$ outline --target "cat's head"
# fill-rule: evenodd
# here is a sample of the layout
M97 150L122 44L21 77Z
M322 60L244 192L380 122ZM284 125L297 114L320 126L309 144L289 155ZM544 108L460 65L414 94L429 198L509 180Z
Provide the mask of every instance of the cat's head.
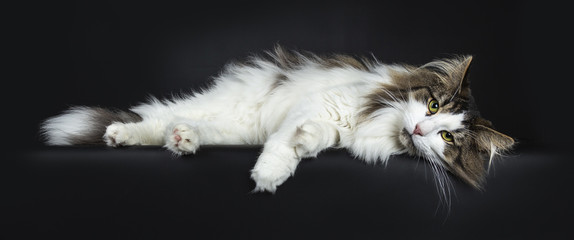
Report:
M402 112L402 127L399 131L398 137L400 144L404 146L409 153L426 158L436 165L442 167L474 187L481 188L487 171L486 165L490 163L495 155L510 148L515 144L513 139L493 129L491 122L482 118L476 108L470 89L468 69L472 60L472 56L462 56L449 59L433 61L420 67L407 67L405 72L399 71L393 74L393 84L387 88L386 95L388 102L392 105L399 105Z

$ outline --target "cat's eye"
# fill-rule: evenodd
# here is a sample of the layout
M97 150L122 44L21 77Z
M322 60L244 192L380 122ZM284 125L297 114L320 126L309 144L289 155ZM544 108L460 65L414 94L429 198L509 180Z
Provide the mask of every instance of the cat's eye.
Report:
M454 137L453 136L450 132L446 131L441 131L440 133L443 140L448 143L452 143L454 141Z
M436 99L432 98L428 101L428 114L431 115L437 113L439 109L439 103Z

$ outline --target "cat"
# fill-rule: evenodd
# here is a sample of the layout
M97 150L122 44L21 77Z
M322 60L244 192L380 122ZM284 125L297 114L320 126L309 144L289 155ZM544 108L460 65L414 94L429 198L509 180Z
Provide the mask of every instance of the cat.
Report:
M255 191L273 192L294 173L301 159L314 157L327 148L345 148L354 156L370 163L385 162L393 155L404 153L426 159L432 165L438 185L444 194L449 185L447 171L477 189L482 189L489 162L498 154L511 149L515 143L514 139L493 129L492 123L481 117L471 94L468 70L473 56L457 56L432 61L421 66L384 64L373 58L361 58L337 54L322 56L307 52L293 51L276 46L273 50L252 56L245 61L229 63L215 80L210 88L187 95L164 100L153 98L126 111L96 107L72 107L60 115L49 118L41 124L41 132L47 145L103 144L114 147L138 145L159 145L178 155L195 153L201 145L263 145L263 150L251 172L251 177L255 182Z

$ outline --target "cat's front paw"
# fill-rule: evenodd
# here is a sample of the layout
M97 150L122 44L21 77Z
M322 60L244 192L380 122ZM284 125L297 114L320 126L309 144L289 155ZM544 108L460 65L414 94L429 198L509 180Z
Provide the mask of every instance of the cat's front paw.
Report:
M199 147L199 138L196 132L192 127L187 124L177 124L167 130L169 131L166 137L166 143L165 147L171 151L179 155L196 153L195 152Z
M254 192L269 192L274 193L277 189L277 187L286 181L292 174L293 170L283 164L284 159L274 159L275 156L269 155L267 156L263 155L259 158L258 162L251 172L251 178L255 181L256 185Z
M104 142L109 146L116 147L123 146L136 145L137 143L136 139L130 134L128 128L122 123L113 123L106 128L106 131L103 137Z

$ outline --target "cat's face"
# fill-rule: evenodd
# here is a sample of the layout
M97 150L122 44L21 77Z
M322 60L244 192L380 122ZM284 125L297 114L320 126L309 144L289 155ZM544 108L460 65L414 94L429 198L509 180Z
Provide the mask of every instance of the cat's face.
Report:
M399 141L407 150L411 154L421 156L429 160L436 165L444 168L476 188L480 188L486 173L485 165L499 151L509 149L514 143L513 139L492 129L491 123L480 117L478 112L475 108L473 99L470 93L469 82L467 73L472 57L462 57L448 60L435 61L418 68L410 69L408 73L397 73L394 77L394 86L390 87L386 93L390 104L402 110L403 120L402 129L399 129Z

